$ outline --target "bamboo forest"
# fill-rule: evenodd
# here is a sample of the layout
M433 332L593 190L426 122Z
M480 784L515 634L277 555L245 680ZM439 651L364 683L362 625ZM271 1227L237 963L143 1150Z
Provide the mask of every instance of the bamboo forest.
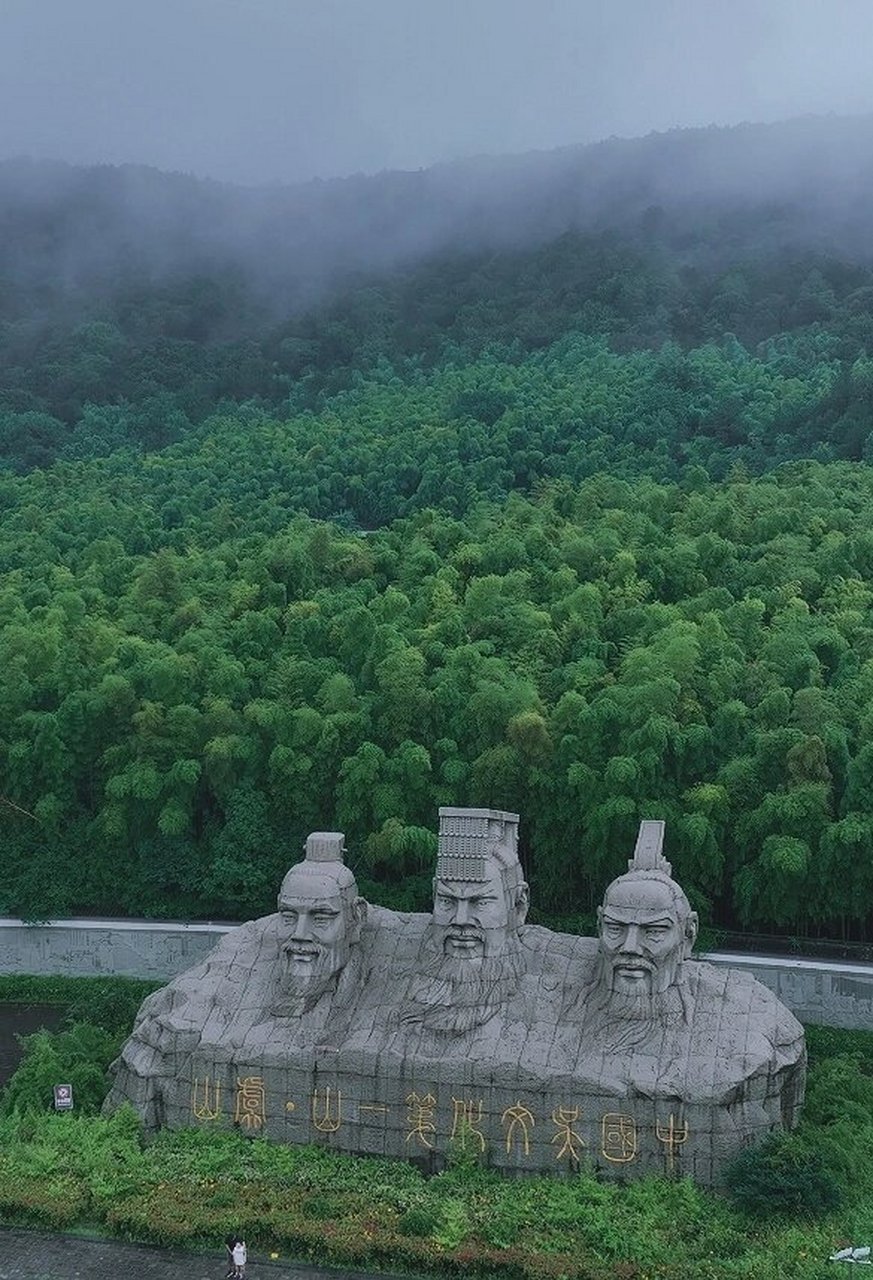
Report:
M514 243L471 238L388 261L351 264L340 278L270 293L245 263L216 256L160 269L138 253L58 271L80 221L123 244L104 197L113 170L84 171L21 229L7 166L0 203L6 248L0 254L0 811L4 852L0 910L32 920L79 913L241 919L271 911L277 885L310 830L341 829L367 897L406 910L428 903L439 805L493 806L521 813L521 854L541 922L588 929L603 883L623 869L641 818L666 818L670 861L711 929L866 941L873 881L873 264L851 240L777 233L793 216L768 204L671 212L648 206L619 226L581 224Z

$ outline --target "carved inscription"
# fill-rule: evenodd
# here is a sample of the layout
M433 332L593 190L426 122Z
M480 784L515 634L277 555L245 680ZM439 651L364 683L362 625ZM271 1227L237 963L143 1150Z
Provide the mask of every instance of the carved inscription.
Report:
M480 1153L485 1153L486 1141L480 1127L483 1119L483 1100L459 1099L452 1097L453 1116L450 1140L456 1140L462 1149L466 1150L468 1143L478 1146Z
M221 1081L212 1082L208 1075L203 1078L195 1077L193 1082L191 1100L191 1109L194 1117L201 1122L215 1121L221 1116Z
M601 1154L607 1161L617 1164L629 1163L637 1158L637 1129L633 1116L623 1113L607 1113L601 1119Z
M407 1145L414 1140L427 1149L433 1149L433 1138L436 1134L435 1118L437 1102L436 1097L430 1093L421 1096L413 1091L406 1099L408 1110L407 1123L411 1126L406 1136Z
M246 1076L237 1080L234 1116L234 1122L249 1131L262 1129L266 1120L266 1098L263 1078L258 1076Z
M520 1146L524 1156L530 1156L530 1140L535 1121L534 1117L530 1110L519 1101L507 1108L502 1112L501 1122L505 1127L505 1147L507 1155Z

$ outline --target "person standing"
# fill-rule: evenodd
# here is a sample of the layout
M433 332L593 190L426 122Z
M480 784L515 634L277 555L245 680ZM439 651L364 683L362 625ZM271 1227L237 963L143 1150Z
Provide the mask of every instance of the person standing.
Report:
M226 1280L231 1280L235 1273L235 1267L233 1255L233 1250L240 1238L238 1233L233 1232L228 1235L225 1240L225 1245L227 1256L227 1265Z
M247 1260L247 1251L245 1241L238 1238L234 1244L232 1252L234 1267L233 1274L234 1280L244 1280Z

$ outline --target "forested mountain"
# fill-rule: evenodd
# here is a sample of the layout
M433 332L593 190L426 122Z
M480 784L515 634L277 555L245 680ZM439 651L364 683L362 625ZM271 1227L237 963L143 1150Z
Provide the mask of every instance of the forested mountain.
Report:
M0 796L6 856L0 908L35 916L71 911L233 916L268 910L279 878L310 828L344 828L371 895L409 906L425 903L439 803L519 808L534 899L546 913L584 915L625 856L639 817L667 816L671 857L707 920L723 926L865 936L873 866L873 729L867 708L873 671L873 276L869 145L873 121L811 121L699 131L409 174L252 193L141 170L78 170L19 162L0 166Z

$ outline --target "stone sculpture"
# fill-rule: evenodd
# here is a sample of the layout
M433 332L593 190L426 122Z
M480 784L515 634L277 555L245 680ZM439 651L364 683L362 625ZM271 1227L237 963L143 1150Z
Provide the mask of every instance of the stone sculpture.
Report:
M353 875L343 862L344 839L341 833L314 833L307 838L305 861L291 868L283 881L278 899L280 948L280 970L277 995L272 1007L274 1014L295 1017L311 1012L327 993L335 995L341 983L338 1004L347 1004L346 993L357 988L359 981L360 952L357 946L367 913L367 905L359 895Z
M364 905L344 859L341 833L316 833L307 839L305 860L289 870L279 894L279 912L230 932L206 960L146 1000L117 1065L108 1109L130 1100L149 1126L229 1125L289 1142L324 1141L342 1150L408 1157L436 1168L452 1145L467 1147L496 1167L513 1170L574 1170L584 1159L620 1177L661 1170L712 1183L739 1148L795 1121L803 1092L805 1054L801 1027L772 994L748 975L691 960L698 921L662 854L663 823L643 823L629 870L609 885L599 915L598 939L580 938L525 924L529 896L517 854L517 815L494 810L442 809L432 915L398 913Z
M219 1097L233 1097L239 1061L288 1065L301 1056L306 1063L315 1043L342 1040L373 961L374 943L393 936L393 913L367 906L358 894L355 878L343 861L344 839L342 833L316 832L307 838L305 860L291 867L280 887L277 913L230 931L204 960L143 1001L132 1033L114 1067L115 1081L107 1103L109 1109L124 1099L131 1101L149 1127L176 1126L213 1114Z
M666 1169L691 1172L702 1181L711 1181L738 1149L776 1129L793 1127L797 1120L805 1081L805 1051L802 1027L772 993L746 973L690 960L698 920L662 855L663 823L644 822L628 872L609 884L598 914L598 950L583 966L575 995L570 992L554 1051L555 1060L571 1060L570 1074L596 1108L608 1109L608 1098L623 1098L621 1111L636 1132L649 1132L665 1144Z
M424 932L408 997L401 1011L401 1022L453 1035L481 1026L501 1011L516 990L524 968L520 934L528 909L528 885L524 882L517 851L517 815L499 812L442 809L432 917Z

